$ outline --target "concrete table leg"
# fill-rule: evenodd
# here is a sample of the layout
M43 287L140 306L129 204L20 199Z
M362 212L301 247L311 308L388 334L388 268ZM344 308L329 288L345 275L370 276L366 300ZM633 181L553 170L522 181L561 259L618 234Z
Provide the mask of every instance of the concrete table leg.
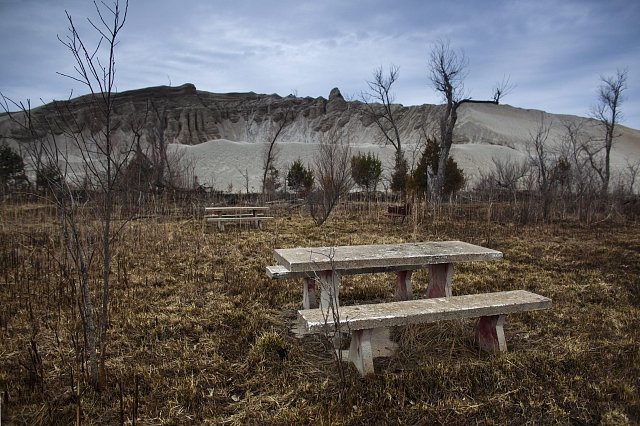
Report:
M354 364L362 376L365 376L369 374L374 374L373 353L371 341L372 330L353 330L351 337L351 341L349 351L349 360L354 363Z
M339 305L339 295L340 277L338 273L330 270L326 271L319 271L318 276L320 283L320 307L323 312L330 313L331 306L338 307Z
M408 300L412 299L412 285L411 281L412 271L398 271L397 274L397 278L395 294L397 300L402 301Z
M316 278L306 277L303 280L303 300L302 304L304 309L308 309L317 308L318 304L316 298Z
M437 264L429 265L429 282L427 290L427 298L450 297L452 296L452 290L451 290L453 270L453 264L449 263L444 263L442 264Z
M478 321L476 331L477 338L481 349L490 352L506 352L507 349L503 326L506 318L506 315L482 316Z

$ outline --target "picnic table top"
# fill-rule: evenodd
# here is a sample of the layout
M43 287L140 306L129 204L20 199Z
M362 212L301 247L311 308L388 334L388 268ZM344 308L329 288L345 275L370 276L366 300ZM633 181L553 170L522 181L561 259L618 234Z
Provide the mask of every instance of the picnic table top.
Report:
M218 207L214 206L209 207L205 207L205 211L250 211L263 210L267 210L270 208L267 206L220 206Z
M332 270L345 270L407 266L425 266L431 264L473 261L488 261L501 259L504 255L498 251L464 242L458 241L444 241L442 242L429 242L326 247L317 247L278 249L274 249L274 255L278 263L286 268L291 272L298 272Z

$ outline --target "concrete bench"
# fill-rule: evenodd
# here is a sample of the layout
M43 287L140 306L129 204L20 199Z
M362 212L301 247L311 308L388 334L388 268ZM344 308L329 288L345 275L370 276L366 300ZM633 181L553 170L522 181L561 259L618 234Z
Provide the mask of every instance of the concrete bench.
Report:
M385 328L402 325L437 322L436 321L470 318L479 318L476 328L476 334L481 349L496 352L507 351L506 342L503 327L506 315L525 311L546 309L551 306L551 299L523 290L403 301L366 305L340 306L339 331L352 334L348 357L362 375L374 374L373 360L376 349L372 344L372 335ZM306 333L322 333L335 330L335 324L331 312L319 309L298 310L299 327Z

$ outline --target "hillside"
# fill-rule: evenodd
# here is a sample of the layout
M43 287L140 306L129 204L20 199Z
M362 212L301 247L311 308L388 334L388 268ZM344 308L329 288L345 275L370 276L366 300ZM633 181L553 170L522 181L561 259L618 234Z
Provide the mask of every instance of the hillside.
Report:
M132 140L137 131L144 141L151 132L161 132L173 151L183 154L192 160L194 172L200 183L223 190L247 188L245 174L249 176L248 188L258 189L264 147L286 116L288 121L279 137L280 151L277 166L283 173L297 157L310 165L318 143L333 129L340 129L355 151L372 152L380 157L386 170L391 168L392 148L383 146L380 132L368 116L362 112L362 103L355 101L346 101L337 89L332 90L328 98L318 98L256 94L252 92L222 94L199 91L191 83L176 87L154 87L119 93L115 105L117 134L123 141ZM460 108L455 144L451 153L464 170L470 186L483 174L492 169L492 158L526 159L529 142L543 114L547 123L551 123L550 141L556 144L562 139L564 122L581 123L592 138L600 137L600 129L590 120L581 117L550 114L542 111L517 108L508 105L466 104ZM400 132L410 163L416 156L416 146L430 130L429 124L439 107L431 105L409 106L395 105ZM76 119L87 131L96 133L103 125L92 119L90 97L85 96L66 101L57 101L32 110L35 121L40 123L62 115ZM612 155L612 168L617 172L640 160L640 131L621 126ZM0 119L0 137L15 144L22 143L26 140L5 114ZM41 134L54 134L58 143L64 144L67 138L54 124L50 128L40 125Z

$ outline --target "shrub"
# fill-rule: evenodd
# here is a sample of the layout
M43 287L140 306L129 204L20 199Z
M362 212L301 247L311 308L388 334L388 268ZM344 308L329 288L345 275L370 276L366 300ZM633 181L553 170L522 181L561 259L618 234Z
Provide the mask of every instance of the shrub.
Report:
M354 182L369 195L372 191L375 192L381 177L382 171L382 163L378 158L370 153L365 154L357 154L351 158L351 171Z
M438 142L432 139L428 139L420 160L411 177L411 187L418 192L423 193L428 193L430 189L429 186L430 181L434 178L438 170L438 163L440 150L440 146ZM451 157L449 157L447 163L444 176L443 195L447 197L455 193L464 187L465 179L463 171L458 166L457 162Z
M5 190L12 186L16 186L19 182L27 180L24 171L24 162L21 156L12 148L6 143L2 143L0 146L0 183Z

